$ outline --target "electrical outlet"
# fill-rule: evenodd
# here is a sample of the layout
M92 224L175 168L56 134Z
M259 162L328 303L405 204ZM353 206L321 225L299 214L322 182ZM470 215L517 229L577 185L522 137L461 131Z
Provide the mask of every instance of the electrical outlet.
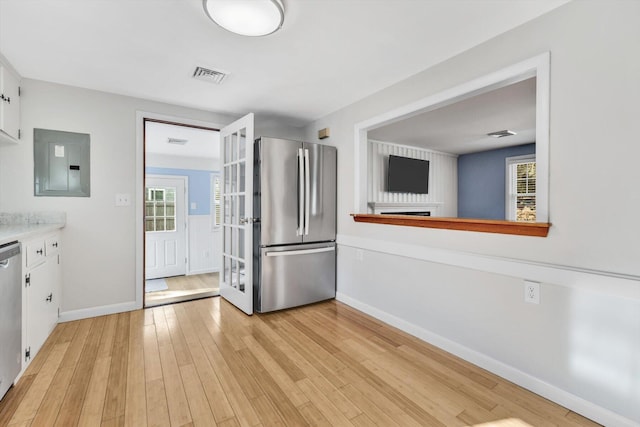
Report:
M524 284L524 299L526 303L539 304L540 302L540 286L539 282L530 281L525 279Z
M130 206L131 202L131 198L130 194L122 193L120 193L115 195L115 206Z

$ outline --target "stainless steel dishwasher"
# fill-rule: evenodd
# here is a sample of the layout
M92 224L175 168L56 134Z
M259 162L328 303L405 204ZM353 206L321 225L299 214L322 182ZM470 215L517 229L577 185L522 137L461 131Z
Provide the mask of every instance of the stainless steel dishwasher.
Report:
M0 401L11 386L19 373L21 368L22 308L21 267L20 245L17 241L0 246L0 378Z

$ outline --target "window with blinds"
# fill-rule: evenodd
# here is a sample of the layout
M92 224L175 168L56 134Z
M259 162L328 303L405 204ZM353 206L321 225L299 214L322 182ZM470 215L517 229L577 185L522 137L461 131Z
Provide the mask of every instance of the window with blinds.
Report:
M212 227L213 228L218 228L221 224L221 207L220 178L219 174L212 174L211 192L212 190L211 200Z
M536 222L536 166L535 155L527 155L525 156L510 157L506 159L507 164L508 190L507 194L506 219L519 222Z

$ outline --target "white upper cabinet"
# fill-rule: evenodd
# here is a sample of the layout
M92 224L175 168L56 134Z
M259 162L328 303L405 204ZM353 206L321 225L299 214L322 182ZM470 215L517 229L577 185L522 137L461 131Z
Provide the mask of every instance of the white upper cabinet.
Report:
M20 78L5 64L0 61L0 143L17 143L19 138L20 120L20 105L19 88Z

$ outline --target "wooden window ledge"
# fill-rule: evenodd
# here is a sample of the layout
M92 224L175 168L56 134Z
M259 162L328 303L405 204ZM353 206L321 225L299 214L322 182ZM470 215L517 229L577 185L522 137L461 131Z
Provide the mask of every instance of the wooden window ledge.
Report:
M472 219L460 218L427 217L407 215L369 214L351 214L355 222L360 222L418 227L444 229L518 235L541 237L547 237L551 223L530 223L499 220Z

